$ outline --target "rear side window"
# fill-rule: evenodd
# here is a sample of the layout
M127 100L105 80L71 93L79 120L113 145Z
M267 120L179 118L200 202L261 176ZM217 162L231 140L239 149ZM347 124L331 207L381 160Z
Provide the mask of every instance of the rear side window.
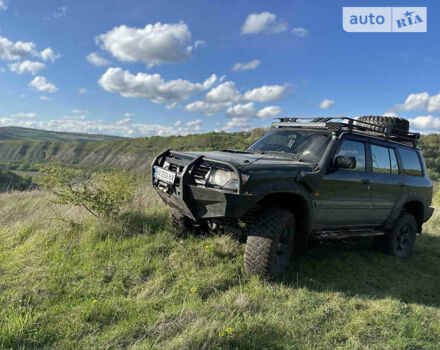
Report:
M373 172L380 173L385 173L390 174L391 172L391 168L389 152L388 148L375 145L371 145L372 158Z
M402 167L403 172L405 175L414 176L423 176L422 167L417 153L414 149L399 148L399 152L402 160Z
M398 165L395 150L391 148L375 145L371 145L372 163L373 168L373 172L379 173L394 174L399 174Z
M336 156L350 156L355 157L356 161L356 167L353 169L344 169L346 170L365 171L365 150L364 143L350 140L344 140Z

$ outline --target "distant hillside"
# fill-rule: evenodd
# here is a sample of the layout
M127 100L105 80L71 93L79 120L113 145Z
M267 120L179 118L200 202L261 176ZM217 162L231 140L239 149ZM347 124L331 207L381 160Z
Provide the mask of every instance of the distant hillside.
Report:
M100 135L81 133L75 133L59 132L26 128L16 127L0 127L0 140L31 140L40 141L63 142L88 141L99 141L114 140L123 139L120 137L104 135Z
M228 148L243 149L249 145L264 133L264 129L255 129L250 132L226 133L211 133L181 136L159 137L114 140L98 142L64 142L30 141L12 140L0 141L0 164L11 169L26 170L32 170L32 163L42 163L52 160L82 168L117 167L142 173L149 171L151 162L154 156L164 149L172 148L179 150L219 150Z
M52 160L83 168L119 167L128 170L136 170L139 174L149 171L152 158L162 150L170 148L180 150L197 150L204 151L228 149L244 149L264 133L266 129L256 129L246 132L227 133L223 132L219 133L212 132L204 134L198 134L183 136L160 137L156 136L147 138L125 139L112 138L102 141L77 141L73 142L57 141L13 140L2 140L0 127L0 164L10 169L23 170L35 170L32 166L36 163L42 163ZM422 135L420 145L432 180L440 181L440 134Z
M27 176L23 177L16 174L8 170L4 169L0 167L0 192L3 192L13 190L26 190L32 188L34 185L32 181L31 177Z

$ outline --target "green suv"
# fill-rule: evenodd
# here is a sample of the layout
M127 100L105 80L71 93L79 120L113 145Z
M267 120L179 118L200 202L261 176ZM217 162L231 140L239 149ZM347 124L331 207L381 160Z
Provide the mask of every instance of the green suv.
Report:
M171 223L180 234L224 230L237 234L246 245L244 262L247 272L269 278L278 278L290 264L295 242L356 237L374 236L375 244L385 252L404 258L411 254L417 234L422 232L422 226L434 212L431 207L432 187L421 153L417 146L420 135L409 131L409 121L400 118L368 116L356 118L282 118L262 137L245 150L226 150L210 152L181 152L167 150L157 156L152 164L152 184L160 196L171 208Z

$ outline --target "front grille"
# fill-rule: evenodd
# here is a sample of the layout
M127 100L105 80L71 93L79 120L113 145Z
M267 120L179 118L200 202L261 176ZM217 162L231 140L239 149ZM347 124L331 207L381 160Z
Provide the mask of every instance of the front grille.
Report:
M197 184L206 184L207 176L210 170L210 167L202 165L201 165L195 169L194 172L194 176L193 174L194 179Z

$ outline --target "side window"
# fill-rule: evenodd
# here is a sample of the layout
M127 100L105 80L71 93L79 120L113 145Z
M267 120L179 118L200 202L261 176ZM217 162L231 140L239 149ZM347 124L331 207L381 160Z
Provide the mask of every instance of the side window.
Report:
M399 151L402 161L403 165L402 163L403 172L405 175L414 176L422 176L423 174L421 165L420 160L418 156L416 151L412 149L408 149L401 147L399 147Z
M364 143L356 141L348 140L344 140L338 152L337 152L336 156L350 156L355 157L356 161L356 167L349 170L361 171L365 171L365 150Z
M394 174L398 175L399 173L398 165L397 160L396 153L395 155L395 150L391 148L387 149L389 150L391 165L391 173Z
M387 147L384 147L375 145L371 145L372 161L373 172L378 173L385 173L390 174L391 172L391 168L389 150Z

